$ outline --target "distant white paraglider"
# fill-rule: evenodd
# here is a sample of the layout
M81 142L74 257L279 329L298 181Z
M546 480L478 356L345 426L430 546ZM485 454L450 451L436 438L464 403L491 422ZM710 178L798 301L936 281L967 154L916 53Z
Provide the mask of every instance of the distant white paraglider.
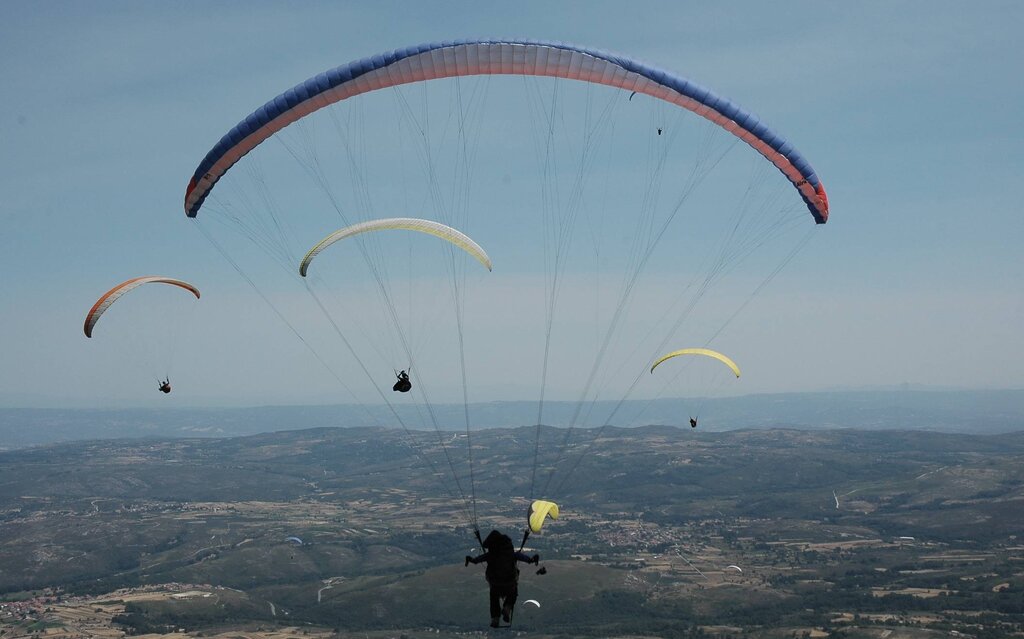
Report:
M726 567L726 570L730 569L734 569L740 573L743 573L742 569L739 566L735 565L730 565Z
M527 600L523 603L529 604L533 604L539 608L540 607L540 603L536 600L530 599L531 600Z

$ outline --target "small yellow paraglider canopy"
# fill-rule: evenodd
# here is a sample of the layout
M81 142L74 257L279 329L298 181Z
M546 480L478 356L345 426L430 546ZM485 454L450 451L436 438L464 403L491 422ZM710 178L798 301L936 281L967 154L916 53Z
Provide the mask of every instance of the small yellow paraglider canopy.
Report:
M553 519L557 520L559 513L559 506L553 502L541 500L535 500L530 507L528 517L529 528L532 533L539 533L548 515Z
M651 367L651 373L663 362L671 358L683 355L700 355L710 357L718 360L730 368L738 379L740 376L740 369L733 360L721 353L709 349L701 348L688 348L677 350L667 354L657 360Z

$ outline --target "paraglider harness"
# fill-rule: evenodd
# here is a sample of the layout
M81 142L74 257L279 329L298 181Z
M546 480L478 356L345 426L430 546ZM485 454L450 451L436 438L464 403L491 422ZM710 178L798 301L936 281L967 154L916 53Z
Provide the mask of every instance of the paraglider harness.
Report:
M485 573L485 578L491 586L502 588L509 588L517 585L520 572L517 563L515 545L507 535L489 535L486 549L492 560L488 561Z
M169 382L169 377L164 380L158 380L159 385L157 389L166 394L169 394L171 391L171 386Z
M400 371L396 371L395 374L398 381L393 385L393 391L405 393L410 391L412 387L408 372L406 371L411 371L411 365L408 369Z

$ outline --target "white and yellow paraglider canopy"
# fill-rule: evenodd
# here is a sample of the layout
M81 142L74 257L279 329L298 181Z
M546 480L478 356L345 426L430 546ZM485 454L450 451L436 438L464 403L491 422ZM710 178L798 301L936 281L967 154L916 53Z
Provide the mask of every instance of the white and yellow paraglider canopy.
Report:
M488 271L492 270L492 262L484 250L473 240L458 230L434 221L414 218L387 218L358 223L335 231L316 244L302 259L299 270L302 277L306 277L309 266L315 257L325 249L340 240L365 233L386 230L407 230L434 236L450 243L467 253L483 265Z
M663 356L653 363L650 370L651 374L662 363L669 359L680 356L687 355L696 355L710 357L721 362L730 368L738 379L740 376L740 370L738 366L732 359L721 353L710 349L702 348L686 348L671 352Z

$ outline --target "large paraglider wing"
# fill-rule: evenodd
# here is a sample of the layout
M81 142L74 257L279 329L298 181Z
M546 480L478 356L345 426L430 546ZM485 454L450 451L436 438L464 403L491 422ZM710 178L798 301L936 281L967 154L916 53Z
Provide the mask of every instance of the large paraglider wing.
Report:
M547 517L557 520L559 513L558 505L550 501L536 500L531 504L528 516L529 530L534 533L539 533Z
M658 359L651 367L651 374L662 363L667 360L676 357L684 355L697 355L710 357L718 360L723 363L731 369L737 378L740 377L740 369L733 360L721 353L709 349L701 348L688 348L671 352Z
M817 223L826 223L830 211L824 186L807 160L791 144L767 127L758 117L711 91L682 77L620 55L560 42L485 39L423 44L352 62L315 76L268 102L234 127L205 156L187 186L184 205L187 216L195 217L217 181L242 157L282 128L324 107L366 92L427 80L463 76L502 74L557 77L600 84L642 93L689 110L717 124L754 148L773 164L794 184Z
M130 279L112 288L98 299L88 313L84 325L84 330L86 337L91 337L95 325L102 314L116 301L126 293L144 284L151 283L158 283L169 284L192 292L198 300L201 294L194 286L184 281L172 278L156 276L147 276Z
M299 270L301 276L305 277L310 264L315 257L329 246L343 239L368 232L391 229L409 230L431 235L447 241L461 249L473 257L490 271L493 267L490 258L478 244L460 231L434 221L412 218L389 218L364 222L346 227L332 233L315 245L302 259Z

